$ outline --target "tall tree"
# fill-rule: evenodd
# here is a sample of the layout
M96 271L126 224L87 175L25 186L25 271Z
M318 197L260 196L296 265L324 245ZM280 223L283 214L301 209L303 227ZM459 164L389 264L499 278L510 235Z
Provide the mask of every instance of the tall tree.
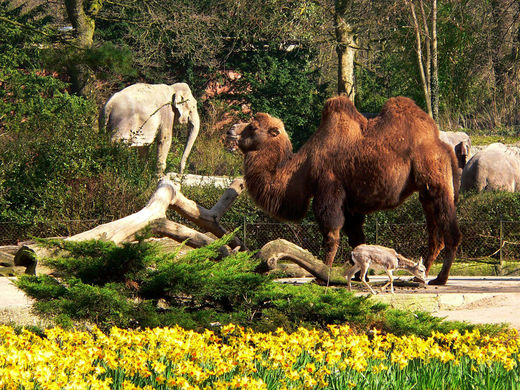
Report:
M74 33L76 50L83 50L91 48L93 44L93 39L95 28L95 19L97 15L102 8L104 0L64 0L68 17L74 29ZM70 70L72 82L73 90L85 97L89 97L93 94L92 87L95 77L93 72L85 63L73 63Z
M437 32L437 0L432 0L431 7L431 27L428 26L428 19L426 14L423 0L418 0L420 11L421 20L419 20L413 0L404 0L409 5L411 18L415 34L417 62L427 109L428 113L436 120L438 119L439 105L438 59Z
M432 22L431 53L431 102L433 118L436 121L438 121L439 115L439 87L438 64L438 51L437 28L437 0L432 0ZM427 26L426 19L424 18L425 22L425 26ZM422 6L422 0L421 1Z
M336 40L336 50L338 58L338 94L347 94L353 101L355 97L355 89L354 68L356 53L358 49L357 39L354 27L349 21L348 14L352 10L353 0L335 0L335 13L334 17Z

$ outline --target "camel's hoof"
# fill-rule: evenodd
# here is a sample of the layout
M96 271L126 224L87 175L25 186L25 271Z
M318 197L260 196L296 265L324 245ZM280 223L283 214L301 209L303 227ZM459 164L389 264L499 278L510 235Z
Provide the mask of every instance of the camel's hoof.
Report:
M428 282L428 285L445 285L447 281L448 280L444 280L437 278Z

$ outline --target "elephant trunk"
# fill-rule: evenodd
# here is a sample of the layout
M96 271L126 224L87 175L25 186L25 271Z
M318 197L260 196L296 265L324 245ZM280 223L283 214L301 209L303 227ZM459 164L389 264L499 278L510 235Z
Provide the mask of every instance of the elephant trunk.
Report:
M188 136L182 157L181 156L180 169L180 174L182 175L185 168L186 163L189 156L194 143L198 135L200 126L200 119L197 110L193 110L190 114L189 121L189 125Z

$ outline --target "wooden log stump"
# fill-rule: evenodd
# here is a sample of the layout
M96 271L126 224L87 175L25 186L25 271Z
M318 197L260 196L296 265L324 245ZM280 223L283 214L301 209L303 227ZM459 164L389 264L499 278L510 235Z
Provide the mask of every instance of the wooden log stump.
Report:
M342 285L346 285L347 283L345 276L348 268L344 266L340 267L329 267L313 255L308 251L284 239L278 239L268 243L263 246L258 255L264 262L268 269L272 269L276 268L278 260L285 259L290 260L322 281L329 284Z

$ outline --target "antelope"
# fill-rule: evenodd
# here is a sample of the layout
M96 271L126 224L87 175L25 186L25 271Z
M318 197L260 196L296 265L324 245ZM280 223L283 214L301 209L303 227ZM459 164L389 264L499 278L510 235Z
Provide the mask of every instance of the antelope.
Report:
M393 276L392 272L397 269L405 270L423 281L426 279L422 256L417 264L415 262L399 254L393 249L377 245L372 245L362 244L353 248L352 255L352 260L354 264L349 270L346 275L349 291L351 291L351 277L358 271L360 271L361 281L368 287L372 294L376 294L370 285L366 282L366 275L369 268L376 269L381 269L385 271L390 280L381 288L382 293L390 284L392 294L394 293L393 280Z

